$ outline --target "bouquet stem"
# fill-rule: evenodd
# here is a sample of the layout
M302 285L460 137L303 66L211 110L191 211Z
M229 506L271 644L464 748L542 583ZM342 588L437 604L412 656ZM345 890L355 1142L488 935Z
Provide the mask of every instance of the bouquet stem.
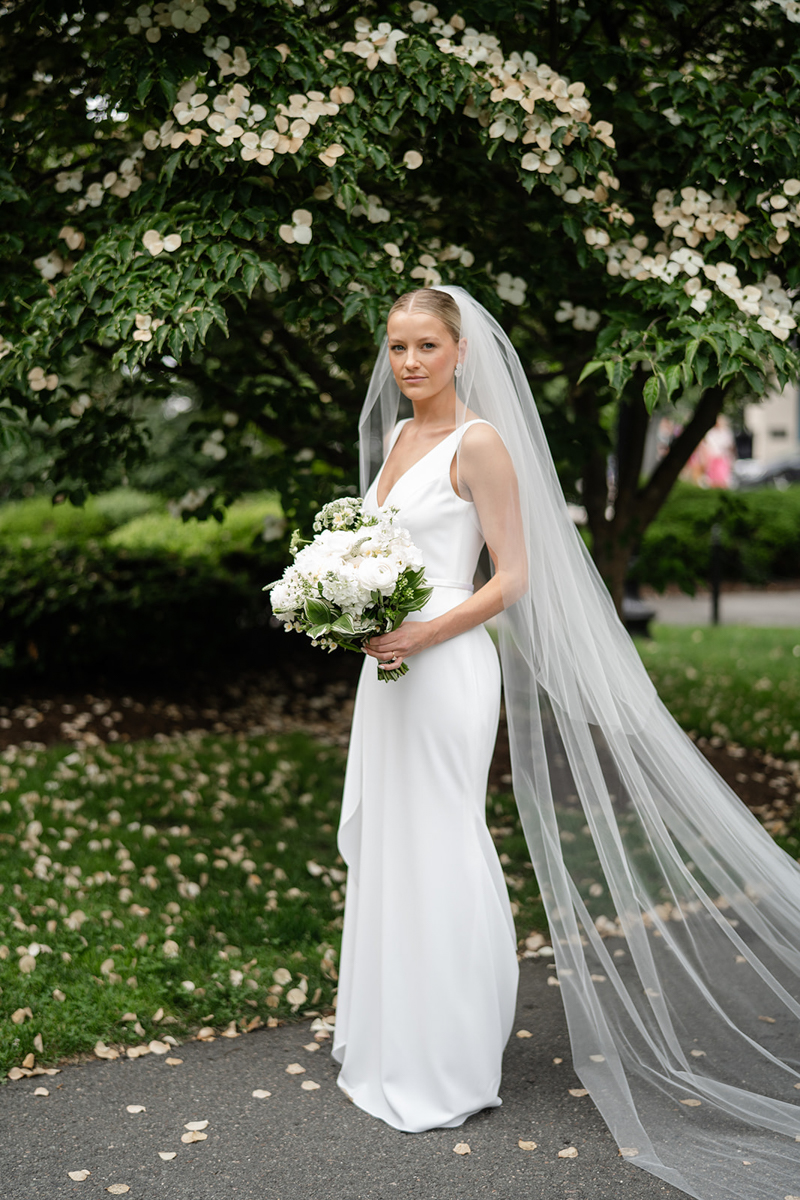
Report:
M389 670L382 667L381 664L378 664L378 676L379 680L388 681L392 681L398 679L408 673L409 668L406 663L402 663L400 667Z

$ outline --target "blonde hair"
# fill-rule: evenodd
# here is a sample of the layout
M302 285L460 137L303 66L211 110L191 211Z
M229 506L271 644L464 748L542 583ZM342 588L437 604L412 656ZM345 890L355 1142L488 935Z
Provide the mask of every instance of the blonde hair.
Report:
M431 288L421 288L403 294L393 304L388 315L390 319L395 312L417 312L426 313L439 319L446 327L455 342L458 343L461 335L461 312L455 300L446 292Z

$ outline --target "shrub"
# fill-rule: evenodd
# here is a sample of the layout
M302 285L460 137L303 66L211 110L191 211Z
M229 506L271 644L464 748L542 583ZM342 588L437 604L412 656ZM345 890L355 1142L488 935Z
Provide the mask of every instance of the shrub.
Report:
M772 579L800 579L800 486L783 491L763 489L746 492L707 490L679 482L655 521L644 534L639 554L631 571L632 578L660 589L675 583L690 593L708 580L710 571L711 531L714 525L719 525L722 578L762 585Z
M286 554L282 541L263 542L264 517L276 515L276 505L270 498L256 497L231 507L224 522L182 522L154 509L153 499L119 491L91 501L83 511L34 499L0 508L0 671L17 675L33 672L64 675L80 670L140 674L214 667L235 655L259 656L269 630L269 608L261 587L280 573Z

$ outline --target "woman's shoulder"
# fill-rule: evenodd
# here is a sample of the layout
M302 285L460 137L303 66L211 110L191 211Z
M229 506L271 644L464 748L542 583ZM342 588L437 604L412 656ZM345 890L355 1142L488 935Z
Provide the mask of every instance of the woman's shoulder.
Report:
M477 449L498 447L504 445L502 438L496 427L486 420L477 416L468 415L460 431L462 443L465 447L469 445Z

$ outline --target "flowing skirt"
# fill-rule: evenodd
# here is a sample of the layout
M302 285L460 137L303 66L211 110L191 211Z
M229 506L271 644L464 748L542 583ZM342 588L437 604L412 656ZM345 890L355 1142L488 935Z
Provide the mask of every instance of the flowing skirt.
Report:
M375 659L365 660L356 699L339 834L339 849L349 868L333 1057L342 1065L338 1083L360 1108L407 1132L460 1125L471 1114L500 1103L501 1058L513 1024L518 974L514 926L504 876L485 819L486 785L499 717L500 673L496 651L486 630L479 627L410 658L408 675L392 683L378 679ZM423 613L428 620L464 598L437 590Z

